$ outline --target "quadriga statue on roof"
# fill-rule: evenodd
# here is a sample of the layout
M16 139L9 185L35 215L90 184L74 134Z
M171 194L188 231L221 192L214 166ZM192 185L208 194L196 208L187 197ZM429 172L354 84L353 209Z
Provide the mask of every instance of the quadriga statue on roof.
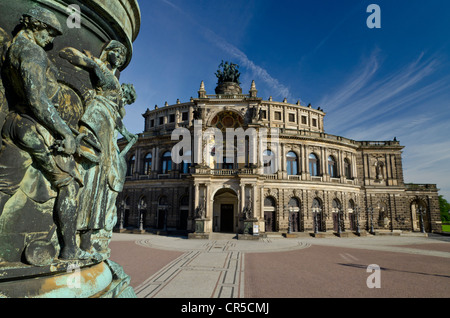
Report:
M116 220L115 201L125 179L126 165L124 157L137 138L124 127L122 120L125 114L124 105L134 103L135 92L131 85L125 86L128 94L123 94L122 87L114 73L125 63L126 47L116 40L106 44L99 58L72 48L63 49L59 56L89 72L94 90L89 98L79 97L72 89L58 82L58 69L48 57L45 48L63 31L54 13L40 7L35 7L22 16L20 30L13 39L7 39L7 32L0 32L2 57L0 63L2 78L0 99L2 135L0 154L0 262L22 262L24 253L26 262L38 266L50 265L57 258L64 260L81 260L98 262L109 257L108 241ZM119 132L130 142L121 153L116 143Z
M219 66L219 70L215 74L218 79L218 84L229 82L240 84L240 79L239 81L240 76L239 67L238 65L233 63L225 62L225 64L223 60Z

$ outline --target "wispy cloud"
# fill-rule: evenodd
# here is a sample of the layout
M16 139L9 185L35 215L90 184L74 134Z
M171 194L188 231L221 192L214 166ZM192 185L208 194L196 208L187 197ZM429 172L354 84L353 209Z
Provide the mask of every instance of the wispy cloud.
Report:
M238 64L248 69L253 75L255 80L262 80L269 88L275 92L274 97L278 97L292 99L292 95L288 87L282 84L275 78L270 75L268 71L255 63L241 50L210 29L200 24L198 20L194 19L186 13L178 6L167 0L160 0L185 16L190 21L191 25L196 25L207 41L214 45L229 55L237 59Z
M448 87L449 78L442 78L424 86L416 86L423 83L426 78L438 70L439 66L439 59L434 57L425 60L423 53L414 61L400 69L395 71L381 79L375 80L381 67L378 56L375 52L362 67L363 71L353 74L332 96L328 96L321 101L321 105L329 114L331 121L327 127L332 130L337 130L341 133L359 127L366 122L377 124L380 119L399 112L420 100L442 91Z
M360 71L353 73L335 93L322 99L321 106L328 112L326 128L333 133L357 140L392 140L395 136L405 147L403 157L403 163L405 182L426 183L436 183L440 189L440 194L450 197L450 186L448 179L450 168L446 163L450 158L449 124L448 119L450 111L442 111L442 109L450 109L450 102L446 93L450 84L450 75L435 76L442 65L439 58L435 56L425 58L425 54L421 54L413 61L390 72L385 76L381 77L383 66L377 50L370 57L359 66ZM443 167L436 170L436 166Z

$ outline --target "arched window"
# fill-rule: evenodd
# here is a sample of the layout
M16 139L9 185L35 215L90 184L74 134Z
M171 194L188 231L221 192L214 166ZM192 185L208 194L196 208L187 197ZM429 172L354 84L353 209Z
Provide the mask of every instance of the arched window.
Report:
M335 178L337 177L337 164L335 158L333 156L329 156L328 159L328 172L330 176L330 177Z
M310 175L313 176L318 176L320 175L319 166L319 160L315 154L313 153L312 152L309 156L309 167Z
M166 174L170 171L172 170L172 165L171 152L165 152L162 157L161 168L161 172L162 174Z
M133 172L134 174L135 164L135 157L134 155L129 159L128 163L128 167L127 174L128 176L132 176Z
M276 203L275 200L271 197L265 197L264 202L264 206L267 207L271 207L275 208L276 207Z
M300 207L299 201L298 199L293 197L293 198L290 199L288 203L289 210L293 212L297 212L299 211L299 207Z
M351 179L352 178L351 169L351 164L349 160L350 159L345 158L344 161L344 172L345 176L347 179Z
M320 200L316 198L313 200L312 207L314 209L321 209L322 205Z
M354 199L350 199L348 203L348 209L352 211L350 212L353 212L355 208L355 204L353 200Z
M161 196L158 203L159 203L159 206L166 206L168 203L167 197L165 196Z
M333 199L332 203L332 207L335 213L336 211L337 213L337 210L341 208L341 204L339 200L337 199Z
M287 174L290 175L298 175L298 162L296 153L292 151L291 151L286 154L287 167Z
M143 174L148 175L151 173L152 165L152 157L151 153L149 153L144 157L143 168Z

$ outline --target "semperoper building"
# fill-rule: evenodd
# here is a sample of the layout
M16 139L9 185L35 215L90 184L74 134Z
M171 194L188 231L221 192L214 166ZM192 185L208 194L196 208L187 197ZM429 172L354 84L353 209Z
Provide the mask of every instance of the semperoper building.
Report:
M118 198L118 228L155 232L181 231L185 233L200 232L206 236L211 232L247 233L246 220L252 220L254 234L281 233L309 234L314 233L371 233L440 232L440 221L438 191L435 184L405 184L402 163L402 146L397 139L384 141L358 141L325 133L324 123L325 112L320 108L282 101L264 100L258 96L255 81L251 83L249 93L243 95L239 80L221 77L214 94L207 94L203 81L196 97L187 101L155 108L144 113L145 129L139 136L139 140L129 153L127 179L123 193ZM182 139L174 131L190 131L192 149L182 152L184 161L174 160L173 149ZM227 148L225 138L227 130L257 133L253 144L247 134L233 139ZM222 141L210 132L223 132ZM200 228L197 220L202 220Z

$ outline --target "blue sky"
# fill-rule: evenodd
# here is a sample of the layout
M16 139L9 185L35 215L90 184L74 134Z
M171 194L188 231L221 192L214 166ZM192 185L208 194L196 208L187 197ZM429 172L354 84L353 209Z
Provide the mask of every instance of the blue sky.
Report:
M325 132L357 140L391 140L395 137L405 146L403 157L405 182L437 184L441 194L450 200L450 1L446 0L307 0L139 0L142 17L141 31L135 43L133 60L122 74L121 82L134 84L138 94L138 101L128 109L125 123L132 133L143 132L144 121L142 115L147 108L153 109L155 105L174 104L178 98L183 103L196 96L203 79L208 94L213 94L217 80L214 74L222 60L239 63L243 93L247 93L254 79L259 96L266 100L272 95L274 100L281 101L286 97L289 102L321 107L327 114L325 118ZM381 10L381 29L369 29L365 21L372 14L365 11L370 4L378 4Z

